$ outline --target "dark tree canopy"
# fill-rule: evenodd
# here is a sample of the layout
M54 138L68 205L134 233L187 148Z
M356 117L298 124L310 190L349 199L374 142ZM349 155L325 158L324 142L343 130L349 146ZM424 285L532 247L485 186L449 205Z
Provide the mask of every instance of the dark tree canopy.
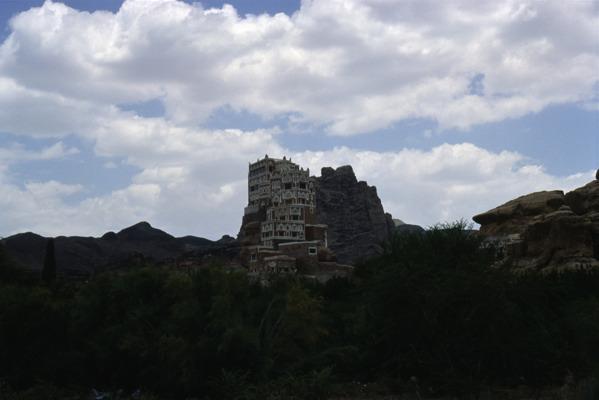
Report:
M179 399L310 399L375 397L381 393L411 393L406 398L474 398L494 388L515 388L524 386L535 391L562 386L565 381L587 382L591 391L599 370L599 274L580 271L553 276L533 274L517 275L490 267L489 255L480 249L477 237L460 224L433 227L423 233L397 235L386 247L386 253L357 267L353 279L333 279L324 284L292 277L276 280L266 287L251 282L244 273L230 273L217 266L188 273L153 265L97 275L88 282L65 282L58 280L53 284L0 282L0 398L36 398L5 395L6 387L19 394L44 383L59 391L55 398L82 398L92 387L114 392L121 389L128 395L138 389L152 398ZM56 272L53 242L49 240L43 280L54 279Z

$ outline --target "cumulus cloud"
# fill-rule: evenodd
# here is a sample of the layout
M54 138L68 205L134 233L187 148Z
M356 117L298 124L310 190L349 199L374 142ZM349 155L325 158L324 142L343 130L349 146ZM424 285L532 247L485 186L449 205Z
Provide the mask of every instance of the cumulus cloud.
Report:
M120 222L140 221L144 217L153 215L150 210L155 204L160 188L154 185L141 185L133 184L122 190L115 191L106 196L91 198L77 202L70 201L70 196L83 192L85 188L80 184L70 185L55 181L25 183L22 187L11 182L5 177L0 176L0 210L0 224L2 228L1 235L8 235L25 231L31 231L42 235L53 236L68 234L72 235L95 236L102 233L99 229L111 224L116 225Z
M82 185L68 185L57 181L37 182L30 182L21 187L12 183L5 177L0 169L0 207L1 211L0 216L1 235L7 235L21 231L33 231L43 234L59 235L63 232L68 232L72 225L72 221L77 221L77 208L68 207L65 202L66 198L82 190Z
M138 171L127 185L98 196L86 196L86 184L64 184L59 177L46 182L14 183L9 166L20 161L61 158L79 151L60 142L38 151L12 144L0 149L0 234L29 230L49 235L64 234L99 235L144 220L175 234L195 234L212 238L237 232L247 197L247 163L259 157L292 155L294 160L316 172L323 166L352 164L359 178L377 186L386 210L406 221L426 225L473 215L521 194L542 189L576 187L593 178L591 172L567 177L553 176L518 152L491 152L472 144L444 145L428 150L364 151L343 147L317 152L292 152L280 144L278 128L247 130L204 128L206 119L221 107L258 114L263 117L288 116L291 125L324 127L330 134L347 135L375 131L407 118L431 118L442 128L469 128L477 124L517 117L557 103L576 102L584 105L596 101L599 61L597 49L599 17L591 1L563 2L394 1L306 0L294 15L239 16L232 6L208 9L174 0L127 0L117 12L82 12L48 0L41 6L19 14L10 21L10 35L0 46L0 132L42 138L77 135L89 143L108 169L128 164ZM146 119L118 105L162 101L166 115Z
M329 132L342 135L373 131L407 118L432 118L443 128L468 128L477 124L518 117L553 104L586 101L592 97L599 70L599 16L593 1L557 2L516 1L488 2L465 0L446 2L433 1L339 0L305 0L294 15L239 16L233 7L203 9L200 3L191 5L175 0L127 0L116 14L105 12L84 13L49 0L42 6L19 14L11 20L11 33L0 49L0 75L29 90L78 101L109 105L161 99L164 103L168 119L180 124L199 123L223 105L265 116L293 113L295 121L326 126ZM478 80L478 91L471 92L473 78Z
M128 165L136 167L140 172L133 176L131 184L100 196L86 196L86 186L59 185L57 181L18 184L13 181L8 168L0 169L0 227L5 235L27 230L48 234L61 234L100 235L107 230L118 230L144 219L175 234L195 234L214 238L219 235L236 233L247 198L246 179L248 162L266 154L282 154L285 150L274 140L279 131L265 129L253 131L230 130L206 130L175 126L161 118L141 118L121 112L116 119L108 119L87 130L95 135L95 151L99 156L122 158ZM16 145L0 150L0 166L20 161L63 157L78 151L58 143L35 152ZM83 200L70 198L77 193Z
M35 160L47 160L58 159L77 154L79 153L79 149L72 147L67 147L60 141L52 145L44 148L38 151L27 150L22 144L14 143L5 147L0 147L0 162L6 165L18 162L23 162Z

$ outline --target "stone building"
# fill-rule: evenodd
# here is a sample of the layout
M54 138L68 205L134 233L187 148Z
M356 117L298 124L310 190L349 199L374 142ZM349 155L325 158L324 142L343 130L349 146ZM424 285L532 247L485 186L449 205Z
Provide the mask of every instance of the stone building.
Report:
M270 158L267 154L264 158L249 164L248 183L248 204L245 208L241 230L239 235L242 245L242 260L251 273L261 274L266 273L296 273L300 269L317 268L318 260L331 261L333 255L327 250L327 225L318 224L315 218L315 191L314 178L310 177L309 170L301 167L285 157L281 159Z

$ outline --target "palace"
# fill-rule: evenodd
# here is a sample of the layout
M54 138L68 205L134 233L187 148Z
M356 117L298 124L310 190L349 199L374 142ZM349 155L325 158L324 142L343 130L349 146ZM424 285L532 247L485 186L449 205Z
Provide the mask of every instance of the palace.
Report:
M317 223L315 216L315 185L314 178L310 177L309 170L301 167L285 157L281 159L269 158L267 154L264 158L249 164L248 183L248 204L245 208L243 222L240 234L242 241L242 260L251 273L259 274L282 273L296 273L298 269L315 270L322 261L334 261L334 256L327 248L327 226Z

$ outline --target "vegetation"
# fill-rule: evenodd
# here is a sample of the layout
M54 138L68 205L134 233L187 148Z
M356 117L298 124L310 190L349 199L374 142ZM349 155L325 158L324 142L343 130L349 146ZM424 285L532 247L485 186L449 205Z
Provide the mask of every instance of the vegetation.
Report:
M420 398L446 395L475 398L490 388L526 386L531 392L568 383L587 398L596 390L599 367L599 274L576 272L556 276L516 275L490 267L490 258L461 223L432 228L422 235L403 235L393 238L382 256L357 267L353 280L334 279L323 285L295 278L275 281L267 288L248 281L244 274L228 273L215 267L190 274L148 266L123 272L102 274L87 282L55 282L51 285L21 279L13 273L0 246L0 397L15 398L74 398L95 388L120 394L122 399L137 391L154 398L259 399L323 399L335 394L410 392Z

